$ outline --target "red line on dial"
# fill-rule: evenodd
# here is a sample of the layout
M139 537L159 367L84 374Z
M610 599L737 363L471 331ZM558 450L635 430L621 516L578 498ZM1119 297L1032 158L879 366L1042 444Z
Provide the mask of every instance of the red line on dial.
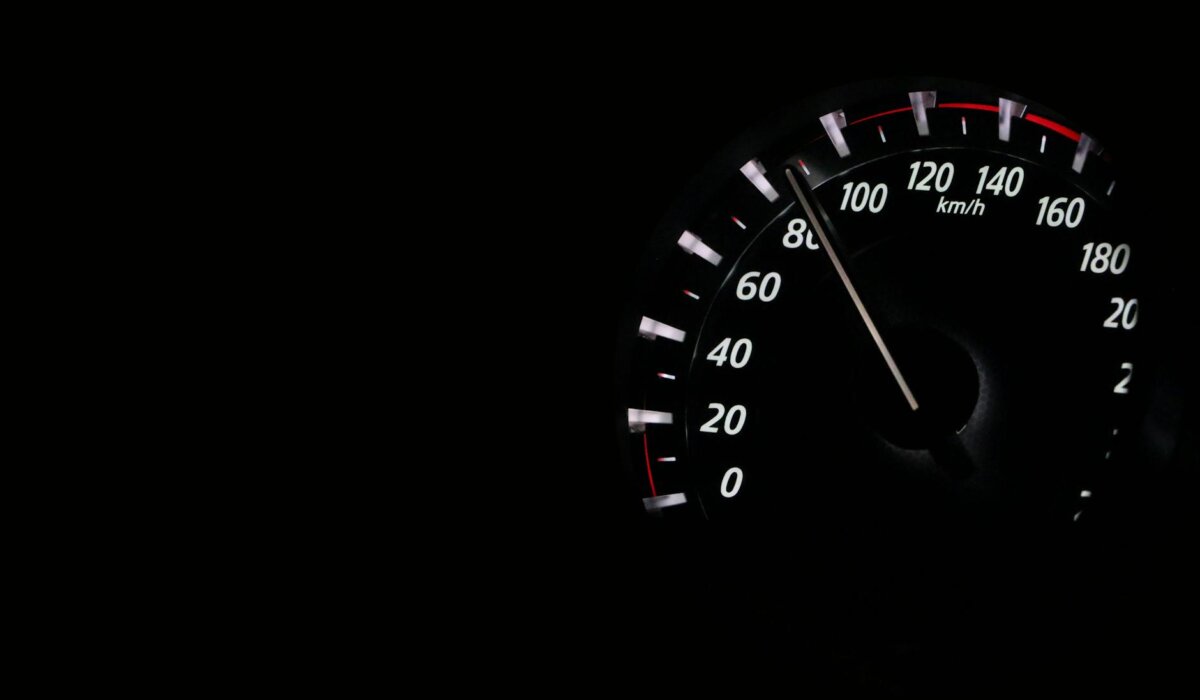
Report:
M643 441L646 464L647 475L652 496L656 497L657 493L652 473L648 447L648 437L646 433L643 433Z

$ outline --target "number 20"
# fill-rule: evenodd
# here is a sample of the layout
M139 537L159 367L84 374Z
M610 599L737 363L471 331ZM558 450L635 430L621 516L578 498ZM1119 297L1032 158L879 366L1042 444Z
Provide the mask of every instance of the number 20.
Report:
M1136 326L1138 319L1138 300L1134 298L1127 300L1120 297L1113 297L1110 301L1115 307L1113 312L1105 321L1103 326L1107 328L1131 330Z
M733 405L727 412L723 403L709 403L708 408L715 411L715 415L700 427L700 432L713 433L722 433L721 419L724 418L724 432L729 435L736 435L741 431L745 423L747 411L743 405Z

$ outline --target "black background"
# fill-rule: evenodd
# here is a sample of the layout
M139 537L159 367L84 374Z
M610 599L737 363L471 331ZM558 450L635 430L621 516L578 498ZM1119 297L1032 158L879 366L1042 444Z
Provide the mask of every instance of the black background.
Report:
M698 577L694 563L707 557L708 540L667 531L646 520L619 460L614 425L616 331L642 248L662 216L706 162L737 134L784 106L821 90L852 81L902 75L940 75L991 84L1029 97L1085 124L1156 197L1139 224L1161 230L1178 226L1175 255L1162 258L1164 274L1180 283L1171 293L1180 300L1196 299L1188 263L1196 247L1187 230L1188 184L1175 162L1191 151L1169 97L1190 89L1156 60L1087 41L1050 51L1013 41L909 42L795 38L765 45L731 35L726 41L693 42L681 35L557 45L523 68L526 99L504 139L523 165L503 212L515 225L499 310L510 315L522 338L491 338L502 349L483 363L490 374L504 377L488 390L485 404L500 412L515 401L525 406L497 459L514 466L505 475L479 531L473 603L484 613L478 652L504 661L505 671L527 680L550 669L585 685L625 688L644 672L653 688L786 682L785 689L864 688L869 692L916 692L922 688L953 689L974 697L1041 678L1053 688L1193 686L1195 595L1194 553L1195 405L1191 403L1186 445L1165 474L1148 479L1131 498L1131 518L1110 537L1104 552L1102 607L1094 630L1076 630L1089 644L1062 648L1060 658L1031 669L1011 668L1003 653L1045 632L988 640L984 653L994 660L963 671L959 657L883 676L843 658L833 676L823 675L829 652L761 624L765 608L754 600L751 613L713 627L710 615L733 595L722 577ZM1176 380L1180 390L1190 390L1196 375L1186 372ZM1196 328L1193 308L1180 320Z

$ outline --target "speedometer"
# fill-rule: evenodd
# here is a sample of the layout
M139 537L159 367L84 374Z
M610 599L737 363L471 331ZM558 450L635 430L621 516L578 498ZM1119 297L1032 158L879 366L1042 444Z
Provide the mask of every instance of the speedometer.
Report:
M1143 297L1135 230L1118 224L1119 162L1087 128L1017 95L959 82L912 81L893 90L851 89L817 100L751 141L677 213L644 274L645 290L624 332L630 340L627 404L619 407L631 461L640 465L645 510L668 517L802 519L826 511L832 494L857 489L860 504L914 490L924 500L1068 522L1077 519L1116 459L1138 405L1143 320L1155 316Z
M737 582L736 593L680 617L716 638L733 636L722 621L746 607L780 624L770 644L783 648L817 636L836 658L841 638L852 656L912 634L927 678L952 654L954 673L983 677L1008 663L1014 648L1044 660L1062 653L1058 633L1095 612L1064 611L1083 600L1081 553L1101 549L1082 537L1103 503L1121 503L1123 488L1154 442L1171 443L1153 408L1164 400L1166 339L1188 323L1164 281L1165 230L1124 212L1137 185L1126 180L1107 133L1022 95L975 83L914 77L855 85L810 98L740 137L693 182L650 240L619 335L617 435L637 502L648 521L721 534L694 551L698 571Z

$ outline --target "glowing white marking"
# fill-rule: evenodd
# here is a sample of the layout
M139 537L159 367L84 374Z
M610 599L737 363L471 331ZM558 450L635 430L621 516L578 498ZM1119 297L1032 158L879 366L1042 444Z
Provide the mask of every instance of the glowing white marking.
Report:
M650 410L632 409L628 409L628 422L631 432L644 432L647 425L652 424L668 425L673 424L673 414L668 412L663 412Z
M1092 492L1089 490L1082 490L1080 496L1080 498L1089 498L1092 496Z
M1073 518L1073 522L1077 522L1079 519L1082 513L1082 511L1080 511L1075 514Z
M672 457L660 457L655 461L662 462L676 462L676 457L670 456Z
M803 161L799 161L801 168L806 176L810 176L811 174L810 172Z
M676 377L674 375L666 373L660 372L656 375L663 379L675 381Z
M683 342L686 336L686 332L666 324L647 317L643 315L639 327L639 335L646 339L653 340L660 337L679 342Z
M644 506L647 511L654 511L669 507L686 504L687 500L686 495L682 493L673 493L654 497L648 497L643 499Z
M1112 431L1112 435L1115 436L1118 434L1118 429L1116 428L1115 427Z
M731 217L732 221L739 227L743 230L746 230L747 227L736 217Z
M689 290L683 290L683 293L689 297L695 300L699 300L700 298L699 296Z
M1074 158L1072 168L1076 173L1081 173L1089 154L1094 153L1099 154L1102 149L1099 143L1098 143L1087 134L1081 134Z
M931 133L926 113L926 109L936 107L936 91L922 91L920 92L910 92L909 95L913 113L917 125L919 136L927 136Z
M850 150L841 131L847 124L844 111L839 110L820 117L820 121L830 140L840 157L844 158L850 155Z
M961 117L962 131L963 135L967 135L967 128L966 123L965 116Z
M1043 135L1041 139L1039 152L1044 154L1046 144L1047 140L1047 136Z
M765 169L761 163L756 159L752 159L740 167L740 172L772 203L776 201L780 198L779 194L765 177Z
M1110 184L1106 192L1107 196L1111 196L1113 192L1115 185L1115 180L1110 183Z
M886 137L883 130L881 125L877 125L878 132L882 143L887 143Z
M1106 451L1104 459L1108 461L1111 457L1111 451Z
M686 230L682 234L677 243L682 249L690 254L695 254L715 266L719 266L723 257L707 245L698 237Z
M1011 134L1011 121L1014 116L1022 118L1026 109L1026 105L1004 98L999 98L999 137L1000 141L1009 142Z

